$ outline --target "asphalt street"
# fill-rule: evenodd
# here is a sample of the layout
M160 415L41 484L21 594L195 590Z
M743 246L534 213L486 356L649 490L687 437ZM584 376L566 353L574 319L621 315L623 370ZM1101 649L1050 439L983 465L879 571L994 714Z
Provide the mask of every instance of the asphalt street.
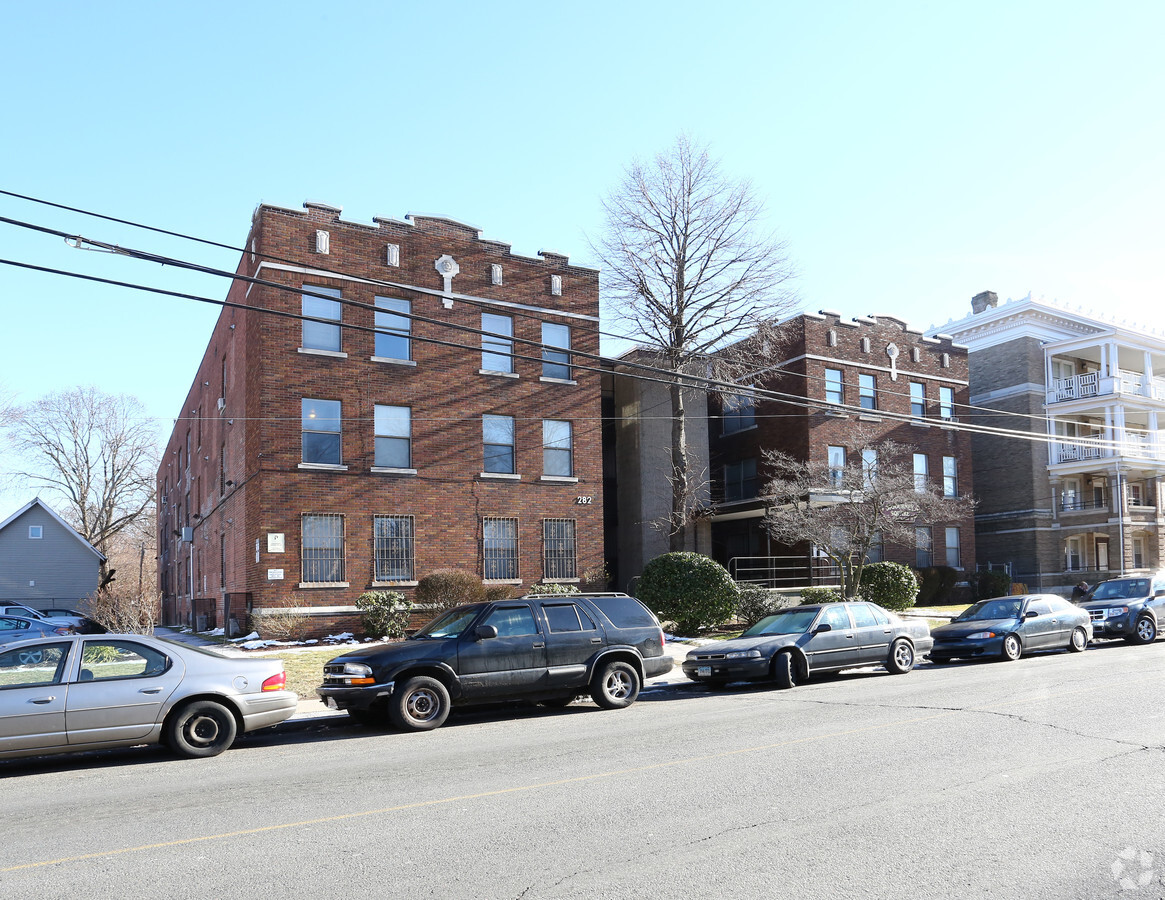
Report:
M755 685L713 692L679 682L656 686L626 711L602 712L587 700L562 710L510 706L455 714L444 728L422 735L356 728L343 717L296 721L245 738L214 760L180 760L152 748L0 763L7 816L0 851L0 897L182 897L701 898L708 897L1165 898L1165 751L1165 640L1147 648L1103 643L1082 654L1049 653L1012 662L923 666L903 677L865 670L782 691Z

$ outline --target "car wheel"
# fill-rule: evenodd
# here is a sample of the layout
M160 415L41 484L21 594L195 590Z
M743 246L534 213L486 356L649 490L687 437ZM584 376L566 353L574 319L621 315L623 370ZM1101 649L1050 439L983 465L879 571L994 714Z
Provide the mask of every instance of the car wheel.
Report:
M1151 643L1156 639L1157 633L1157 627L1155 622L1150 616L1146 615L1141 617L1136 621L1133 638L1134 643L1141 644Z
M165 730L167 746L178 753L190 757L210 757L220 754L232 745L237 733L237 723L232 713L220 703L201 699L183 705L171 716Z
M1014 634L1008 634L1003 639L1001 656L1004 660L1011 661L1018 660L1022 654L1022 645L1018 636Z
M600 707L607 709L616 709L628 707L636 700L640 689L640 678L634 666L624 661L613 661L602 665L592 680L591 689L591 696Z
M401 688L392 694L389 705L389 718L393 725L403 730L421 731L435 729L444 723L450 711L451 703L447 688L438 680L428 676L415 676L405 681Z
M913 669L915 662L915 656L914 649L910 642L904 639L898 639L891 645L889 657L885 667L890 674L905 674Z
M795 687L797 683L797 665L792 653L785 652L778 654L774 662L774 676L778 689L789 689Z
M17 655L19 663L23 665L36 665L42 662L44 657L43 650L39 649L28 649L18 651Z
M1069 645L1069 650L1073 652L1081 652L1085 650L1088 643L1087 631L1082 627L1077 626L1072 632Z

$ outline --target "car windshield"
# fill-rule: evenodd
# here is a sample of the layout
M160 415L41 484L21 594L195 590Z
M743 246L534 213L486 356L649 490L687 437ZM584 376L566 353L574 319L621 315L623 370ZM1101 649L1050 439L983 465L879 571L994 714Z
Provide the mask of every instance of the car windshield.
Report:
M452 609L431 622L415 634L411 639L438 639L455 638L461 635L481 611L481 606L470 606Z
M1122 599L1147 596L1149 592L1149 579L1129 579L1103 582L1095 588L1091 596L1091 600Z
M1003 598L983 601L972 606L956 617L953 621L998 620L1018 617L1023 602L1021 598Z
M820 611L816 608L810 608L804 609L798 608L785 611L766 617L743 633L742 637L801 633L806 632Z

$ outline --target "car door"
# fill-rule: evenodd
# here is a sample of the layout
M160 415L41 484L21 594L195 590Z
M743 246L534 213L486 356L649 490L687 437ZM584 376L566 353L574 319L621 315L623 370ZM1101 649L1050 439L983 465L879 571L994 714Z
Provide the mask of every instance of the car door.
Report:
M547 683L548 687L583 687L586 683L587 662L604 644L604 633L587 611L573 602L557 600L549 601L540 604L546 627Z
M1023 619L1020 629L1026 649L1044 649L1063 643L1066 639L1061 640L1062 627L1058 616L1054 614L1050 604L1042 598L1033 597L1024 605L1022 613Z
M856 636L845 603L826 604L812 627L810 636L804 646L810 669L836 669L855 666L858 657ZM829 629L821 630L821 625L828 625Z
M458 669L465 697L476 698L516 696L544 689L547 675L546 640L530 605L523 603L499 603L462 637L458 650ZM497 636L490 638L480 637L478 632L484 626L492 626L497 629Z
M65 720L67 689L64 677L73 641L31 644L0 653L0 752L58 747L67 744Z
M164 706L181 681L185 669L179 659L142 642L101 637L83 641L79 663L73 667L65 715L69 745L129 741L145 738L160 718Z
M868 604L859 602L847 604L853 621L857 648L856 662L861 665L883 663L888 657L890 644L894 634L894 628L888 623L882 624Z

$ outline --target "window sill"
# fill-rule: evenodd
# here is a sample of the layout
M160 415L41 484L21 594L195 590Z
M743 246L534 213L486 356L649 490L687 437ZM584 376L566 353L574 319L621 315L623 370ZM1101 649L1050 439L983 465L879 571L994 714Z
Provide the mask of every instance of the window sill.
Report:
M517 372L506 372L495 370L478 369L478 374L482 375L516 379L520 378Z
M301 589L332 589L347 588L351 586L349 582L307 583L301 582L296 586Z
M482 479L504 480L517 481L521 479L521 474L505 473L491 473L481 472L478 477Z
M394 588L392 587L403 588L416 587L419 583L414 580L410 581L373 581L371 585L375 588Z
M296 468L303 470L322 471L348 471L348 465L300 462Z
M401 476L417 476L417 470L413 468L406 468L384 467L374 466L370 468L371 473Z
M579 482L578 477L568 476L564 476L542 475L539 480L542 482L575 484Z
M858 415L858 420L861 421L879 423L883 421L882 417L878 415L870 413L862 413Z
M579 383L575 380L569 379L562 379L544 376L540 376L538 381L545 383L550 383L575 386Z
M333 351L322 349L300 347L296 349L298 353L306 355L314 355L340 359L348 359L348 353L340 351Z
M522 579L517 578L515 579L483 579L483 584L499 584L522 585Z
M405 367L416 367L417 363L413 360L409 360L393 358L389 358L376 356L371 356L369 359L374 362Z

